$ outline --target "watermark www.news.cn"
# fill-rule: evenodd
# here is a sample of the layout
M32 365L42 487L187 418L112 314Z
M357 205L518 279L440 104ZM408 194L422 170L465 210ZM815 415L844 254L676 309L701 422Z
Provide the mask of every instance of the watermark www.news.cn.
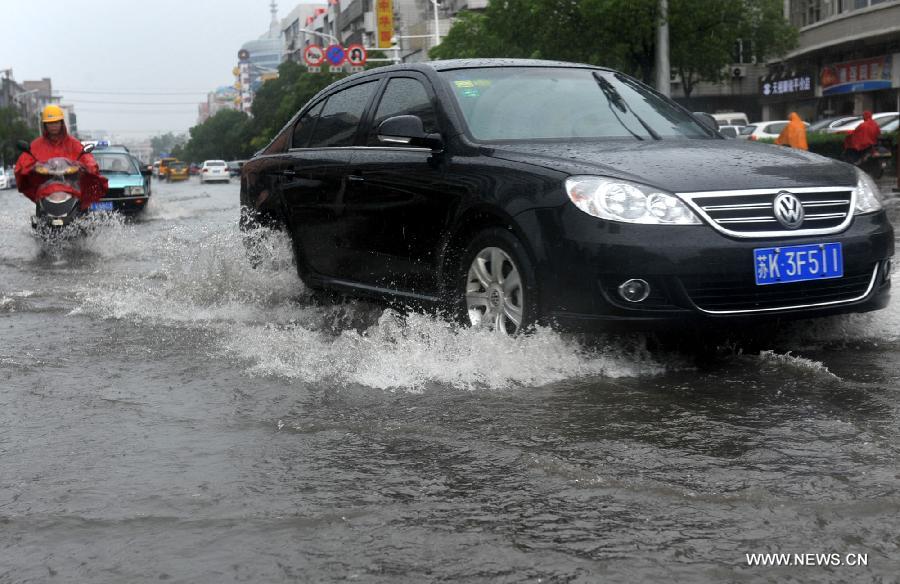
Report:
M836 567L851 567L868 566L868 553L840 553L832 552L830 553L749 553L745 554L747 565L752 566L771 567L784 566L788 567L803 566Z

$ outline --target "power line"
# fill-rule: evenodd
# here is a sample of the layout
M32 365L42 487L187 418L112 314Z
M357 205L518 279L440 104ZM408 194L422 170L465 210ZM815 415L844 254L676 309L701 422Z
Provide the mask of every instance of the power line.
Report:
M121 105L148 105L152 106L171 105L191 105L196 106L201 102L166 102L162 101L156 102L109 101L101 100L86 100L78 99L73 101L77 104L81 103L92 104Z
M57 89L53 93L77 93L103 95L136 95L140 96L187 95L205 94L210 93L210 90L184 91L161 92L128 91L112 90L108 91L98 90Z

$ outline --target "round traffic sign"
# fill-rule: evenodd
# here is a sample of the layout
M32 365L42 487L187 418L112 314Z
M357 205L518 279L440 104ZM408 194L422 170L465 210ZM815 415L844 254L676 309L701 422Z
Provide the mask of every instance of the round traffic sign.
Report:
M332 66L338 66L342 65L346 59L346 51L340 46L332 43L326 50L326 58Z
M317 67L321 65L325 59L325 54L321 46L315 45L309 45L304 49L303 58L307 65L311 67Z
M365 47L360 44L353 44L347 47L347 61L353 66L361 67L361 66L365 65L367 58L367 53Z

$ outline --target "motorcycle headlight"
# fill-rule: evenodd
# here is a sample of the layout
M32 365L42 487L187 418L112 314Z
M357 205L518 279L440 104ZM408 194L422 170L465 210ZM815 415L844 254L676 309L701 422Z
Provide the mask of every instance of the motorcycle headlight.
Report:
M126 196L135 196L144 194L144 190L143 186L126 186L124 192Z
M667 225L688 225L701 224L700 220L688 206L676 196L642 184L616 179L594 176L573 176L566 180L565 187L570 200L582 211L599 218L628 223Z
M49 174L49 170L46 166L42 165L37 165L35 168L35 172L42 175L47 175Z
M69 175L75 174L79 172L79 168L76 166L69 166L65 169L64 174Z
M876 183L867 173L857 169L858 182L854 190L855 200L855 214L861 214L873 212L882 209L881 195Z

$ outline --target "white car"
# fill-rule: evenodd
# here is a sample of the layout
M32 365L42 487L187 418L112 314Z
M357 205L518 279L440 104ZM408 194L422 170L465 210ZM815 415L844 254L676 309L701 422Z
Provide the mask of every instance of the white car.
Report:
M0 166L0 189L6 189L10 187L9 180L6 173L5 169Z
M744 126L736 125L723 125L718 128L719 133L728 138L738 138L740 133Z
M762 139L768 139L773 140L777 138L790 121L786 120L775 120L777 121L755 122L742 128L738 138L754 141ZM809 126L808 122L804 122L805 126Z
M223 160L205 160L202 165L199 173L201 183L211 182L215 181L230 182L230 175L227 163Z
M898 118L898 112L883 112L873 114L872 118L882 129L889 124ZM840 126L834 127L828 130L829 133L840 133L849 134L858 126L863 122L863 118L858 119Z

